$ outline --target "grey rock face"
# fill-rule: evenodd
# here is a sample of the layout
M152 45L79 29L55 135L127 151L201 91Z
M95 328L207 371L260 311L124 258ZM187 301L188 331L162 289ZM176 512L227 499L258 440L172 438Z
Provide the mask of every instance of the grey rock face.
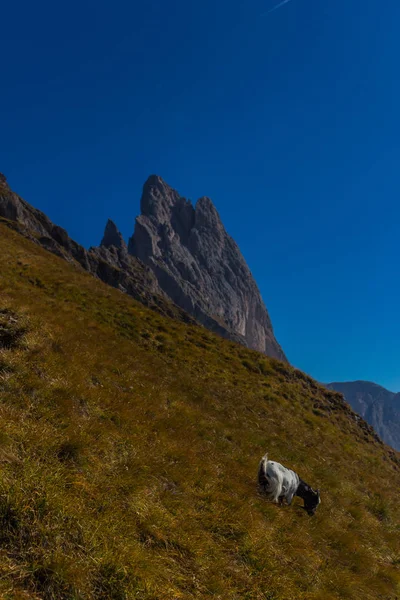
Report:
M354 382L335 382L327 385L328 388L342 393L355 412L361 415L375 430L382 440L394 448L400 451L400 394L393 393L374 383L362 381L356 381Z
M152 269L162 290L179 306L192 315L206 327L230 339L238 341L247 346L282 360L287 360L275 338L269 316L253 277L236 243L226 232L215 207L210 199L205 197L199 199L195 207L157 176L151 176L145 184L141 201L141 215L136 219L135 230L128 247L129 253L137 257Z

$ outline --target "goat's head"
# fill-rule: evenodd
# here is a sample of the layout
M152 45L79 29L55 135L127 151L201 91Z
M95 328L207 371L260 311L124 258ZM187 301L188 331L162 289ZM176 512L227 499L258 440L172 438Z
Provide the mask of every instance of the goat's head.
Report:
M320 498L320 489L314 490L310 487L305 495L304 500L304 508L311 517L315 514L317 508L321 501Z

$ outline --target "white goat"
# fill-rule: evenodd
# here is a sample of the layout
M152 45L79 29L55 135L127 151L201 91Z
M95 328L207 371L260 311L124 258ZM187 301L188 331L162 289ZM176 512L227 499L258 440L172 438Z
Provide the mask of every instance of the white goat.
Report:
M263 493L271 500L282 505L285 499L288 505L290 505L295 495L301 497L304 501L304 508L310 515L314 515L317 508L320 503L320 490L314 490L307 484L293 471L276 462L268 460L267 453L260 461L258 472L258 483Z

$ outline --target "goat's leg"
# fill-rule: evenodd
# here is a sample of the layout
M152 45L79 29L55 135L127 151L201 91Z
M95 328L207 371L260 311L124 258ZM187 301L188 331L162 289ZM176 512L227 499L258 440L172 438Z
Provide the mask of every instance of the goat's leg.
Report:
M280 503L280 498L279 494L275 494L272 498L272 502L278 504Z
M294 495L294 493L289 493L286 497L287 502L288 506L290 506L292 502Z

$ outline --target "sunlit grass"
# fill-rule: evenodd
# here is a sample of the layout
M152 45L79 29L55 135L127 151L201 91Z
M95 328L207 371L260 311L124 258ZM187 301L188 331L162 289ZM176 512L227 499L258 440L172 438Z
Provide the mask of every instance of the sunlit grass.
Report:
M399 593L399 458L358 425L338 394L326 391L299 371L217 337L202 328L163 318L0 225L0 249L3 261L0 277L0 329L19 330L15 343L6 343L0 350L0 597L44 599L187 599L312 600L344 598L370 600L395 598ZM267 449L272 457L296 469L307 482L321 488L322 504L314 518L308 518L297 498L292 507L279 508L266 502L256 491L257 462Z

